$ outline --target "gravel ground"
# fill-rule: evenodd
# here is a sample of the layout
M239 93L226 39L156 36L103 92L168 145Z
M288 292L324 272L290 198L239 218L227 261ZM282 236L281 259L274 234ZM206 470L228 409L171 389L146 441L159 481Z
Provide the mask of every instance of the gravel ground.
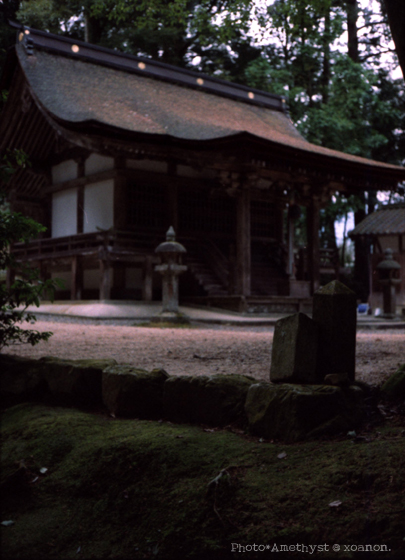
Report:
M96 358L100 359L113 358L119 363L126 363L149 370L161 366L171 375L184 375L241 374L250 375L259 380L269 380L269 374L273 328L269 327L194 326L187 328L164 328L122 325L54 322L38 321L34 327L40 331L52 331L54 334L48 342L42 342L35 347L25 346L14 346L3 349L4 353L35 358L50 356L68 359ZM399 365L405 363L405 332L401 330L382 330L376 331L364 330L357 333L356 379L373 384L379 384L396 371Z

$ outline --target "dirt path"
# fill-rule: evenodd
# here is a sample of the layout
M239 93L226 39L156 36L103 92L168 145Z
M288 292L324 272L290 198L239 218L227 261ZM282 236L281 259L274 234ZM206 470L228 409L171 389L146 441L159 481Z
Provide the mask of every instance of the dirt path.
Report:
M37 347L23 346L8 347L2 352L36 358L51 356L69 359L100 358L113 358L119 363L126 363L149 370L161 366L171 375L205 375L234 373L250 375L260 380L268 380L273 333L273 329L268 327L228 327L156 328L125 326L78 324L70 323L37 321L36 328L41 331L51 330L54 334L48 343L40 343ZM373 384L379 384L395 371L399 364L405 363L405 332L396 330L360 331L357 336L357 354L356 375L357 379Z

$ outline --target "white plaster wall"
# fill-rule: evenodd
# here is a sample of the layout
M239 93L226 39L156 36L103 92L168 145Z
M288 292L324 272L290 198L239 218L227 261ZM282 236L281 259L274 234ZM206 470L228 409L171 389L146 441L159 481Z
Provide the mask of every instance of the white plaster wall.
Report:
M52 237L59 237L71 235L75 235L77 232L77 189L75 188L61 191L52 195Z
M103 171L110 170L114 168L114 158L101 155L93 153L86 159L85 164L85 174L86 176Z
M78 175L78 164L73 160L67 160L55 166L53 166L51 171L52 175L52 183L56 184L71 180L76 179Z
M138 289L142 288L142 270L139 268L127 268L125 271L125 287L128 289Z
M167 173L168 167L167 162L162 161L144 160L134 160L128 159L126 163L127 167L131 169L136 169L150 171L160 173Z
M87 185L84 190L84 210L83 229L84 233L97 232L98 228L103 229L108 229L113 227L113 204L114 182L113 179Z

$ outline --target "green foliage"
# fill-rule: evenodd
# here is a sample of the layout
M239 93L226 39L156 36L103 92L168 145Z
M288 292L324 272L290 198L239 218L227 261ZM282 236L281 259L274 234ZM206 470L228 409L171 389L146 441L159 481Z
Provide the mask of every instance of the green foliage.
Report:
M15 43L15 30L8 25L8 20L16 20L16 13L20 4L20 0L3 0L0 4L0 75L4 64L7 49Z
M39 280L38 270L27 267L19 271L21 272L8 290L6 283L0 283L0 350L6 346L18 343L27 343L34 345L43 340L48 340L52 333L25 329L18 325L24 323L33 324L36 320L34 314L26 312L27 307L33 305L39 306L41 297L45 292L52 295L56 282L51 280L43 282ZM0 272L15 267L16 264L10 251L11 245L16 242L26 242L47 229L30 218L25 217L18 213L11 212L3 194L0 198ZM28 165L26 156L22 151L16 150L5 154L0 162L0 181L6 183L15 170Z
M217 49L233 40L240 31L247 32L250 19L250 2L246 0L176 0L169 2L162 0L86 0L82 2L71 0L38 0L34 2L22 2L18 15L19 20L28 25L82 39L108 47L139 55L151 56L165 62L183 66L189 65L195 56L199 55L199 51ZM223 49L222 56L227 56L227 50Z
M49 31L55 33L60 32L61 28L67 29L72 31L69 21L71 19L72 13L69 8L71 4L70 2L54 2L51 0L37 0L33 2L22 1L18 14L19 19L22 23L26 23L30 26ZM79 8L79 3L74 7Z
M329 90L328 104L320 103L308 108L304 117L298 124L298 128L309 141L321 145L344 152L371 158L376 157L377 153L389 140L384 133L391 134L396 130L391 127L403 119L400 110L400 101L404 102L404 96L395 88L386 94L384 99L378 94L384 89L386 77L375 73L359 64L352 61L344 55L340 55L336 59L334 66L334 73ZM403 135L403 131L399 131L393 134Z

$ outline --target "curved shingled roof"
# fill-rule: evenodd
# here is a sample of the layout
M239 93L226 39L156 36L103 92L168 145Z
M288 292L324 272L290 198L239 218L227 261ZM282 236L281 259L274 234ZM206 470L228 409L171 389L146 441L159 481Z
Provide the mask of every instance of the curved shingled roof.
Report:
M349 234L350 237L355 237L365 235L396 235L405 234L405 204L402 204L380 209L370 214L355 227Z
M104 126L105 136L113 135L118 138L120 134L129 140L150 135L151 139L165 138L197 144L225 140L235 141L243 137L259 141L269 154L282 152L282 156L300 165L310 162L310 166L333 170L336 176L355 176L366 185L371 182L380 188L393 188L396 182L405 180L405 168L359 157L311 144L299 134L285 111L281 97L186 70L160 63L32 29L21 29L15 24L20 30L16 51L21 68L40 109L49 115L55 123L80 135L99 134Z
M397 173L403 171L400 167L347 154L309 143L297 131L287 114L276 105L283 100L269 94L256 92L254 101L237 99L253 95L247 92L248 88L205 76L203 80L211 81L211 92L187 87L187 80L192 76L195 83L197 74L151 61L157 74L153 77L122 68L138 59L106 49L83 43L77 53L75 42L69 39L33 30L27 31L28 35L19 34L23 41L16 48L19 60L34 94L46 111L65 125L95 123L114 127L126 132L165 135L184 140L202 141L233 137L245 132L257 138L305 153L351 164L358 164L369 169L390 170ZM164 71L181 76L176 83L159 77ZM221 93L221 89L235 90L236 97L232 99ZM261 103L255 101L261 98Z
M64 121L75 123L94 121L134 132L169 135L177 138L195 140L208 140L225 137L241 132L249 132L257 136L289 144L305 142L284 113L238 101L210 93L195 90L172 83L104 66L41 51L35 52L35 56L27 56L23 47L18 45L17 50L20 61L33 91L40 102L52 115Z

